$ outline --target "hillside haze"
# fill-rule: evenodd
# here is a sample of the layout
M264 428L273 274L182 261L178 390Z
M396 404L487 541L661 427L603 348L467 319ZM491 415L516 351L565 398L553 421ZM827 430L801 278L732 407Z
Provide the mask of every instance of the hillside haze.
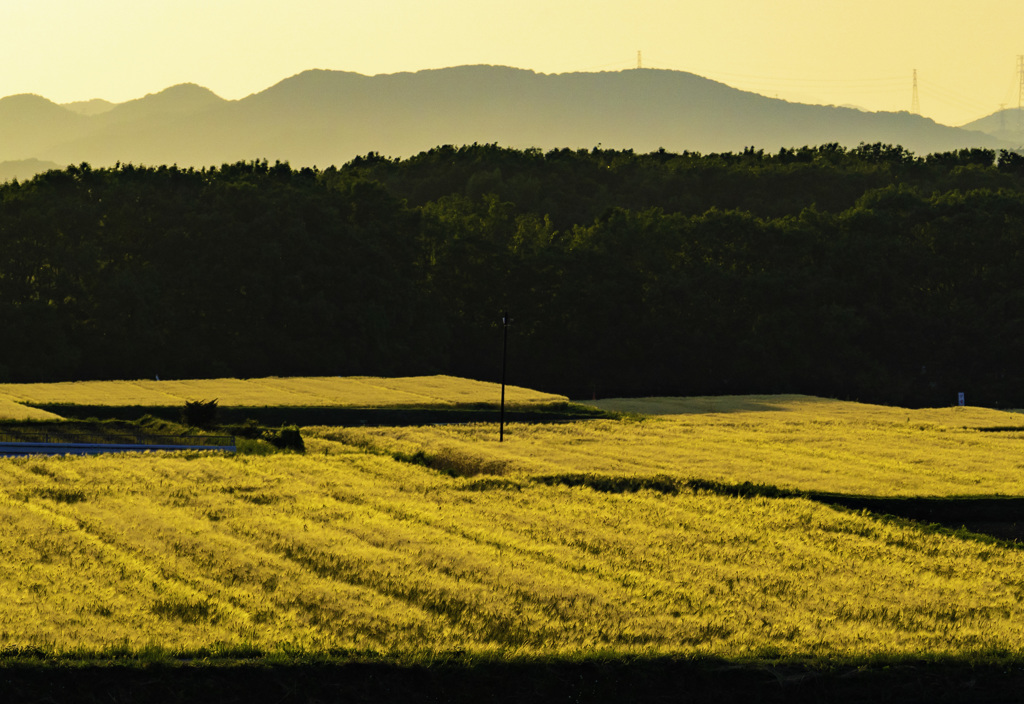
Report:
M946 126L910 113L872 113L850 108L797 104L742 91L689 73L654 69L548 75L497 66L467 66L369 77L349 72L311 70L287 79L263 91L236 101L225 100L203 87L188 83L118 105L96 100L60 105L35 95L19 95L0 99L0 162L89 163L100 166L124 163L202 166L262 158L285 161L297 166L340 164L372 151L395 157L409 156L441 144L495 143L516 148L603 148L711 152L739 151L751 146L767 150L835 142L847 146L878 142L901 145L919 155L970 147L1013 148L1016 144L985 133Z
M1004 141L1020 146L1024 144L1024 111L1020 108L1006 108L962 126L966 129L984 132Z

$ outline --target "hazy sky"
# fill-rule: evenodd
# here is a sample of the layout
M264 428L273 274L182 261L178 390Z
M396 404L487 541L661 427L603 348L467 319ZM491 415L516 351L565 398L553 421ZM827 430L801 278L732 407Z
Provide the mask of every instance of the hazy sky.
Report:
M855 105L874 110L910 110L913 70L918 69L920 113L946 124L961 124L1019 102L1018 55L1024 53L1024 2L1020 0L487 0L71 0L0 0L0 96L35 92L59 103L101 97L118 103L185 82L198 83L229 99L244 97L309 68L353 71L369 75L468 64L501 64L551 73L626 69L635 66L640 49L644 67L689 71L745 89L795 101Z

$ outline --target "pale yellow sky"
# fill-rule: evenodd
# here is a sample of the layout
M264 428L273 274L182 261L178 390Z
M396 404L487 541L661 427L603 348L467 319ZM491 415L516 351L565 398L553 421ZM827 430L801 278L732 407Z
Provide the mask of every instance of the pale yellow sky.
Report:
M690 71L740 88L795 101L858 106L873 110L910 110L912 98L912 73L918 69L920 113L946 124L962 124L1019 102L1018 54L1024 54L1024 3L1020 0L661 0L334 0L0 0L0 96L35 92L59 103L99 97L120 103L183 82L198 83L229 99L241 98L309 68L353 71L369 75L468 64L500 64L549 73L626 69L635 66L639 49L645 67Z

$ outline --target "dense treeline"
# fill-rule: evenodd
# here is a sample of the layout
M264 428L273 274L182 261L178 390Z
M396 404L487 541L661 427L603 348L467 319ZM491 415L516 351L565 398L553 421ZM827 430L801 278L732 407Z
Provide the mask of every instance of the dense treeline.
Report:
M8 338L0 362L0 379L10 381L151 377L448 373L494 380L500 368L500 312L511 311L509 380L573 395L801 392L912 405L949 405L962 390L973 404L1024 405L1024 156L974 149L919 158L899 147L871 145L709 155L560 150L545 153L478 145L439 148L402 161L371 154L323 171L255 161L202 170L163 167L69 168L0 187L0 323Z

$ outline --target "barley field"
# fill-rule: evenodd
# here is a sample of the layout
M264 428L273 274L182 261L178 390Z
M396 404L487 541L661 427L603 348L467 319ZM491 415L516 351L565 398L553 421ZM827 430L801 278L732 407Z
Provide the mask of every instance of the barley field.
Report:
M983 433L976 428L1011 424L972 409L947 421L888 416L881 410L803 398L775 399L773 411L748 398L732 411L513 427L499 445L492 425L372 429L306 428L306 454L233 455L193 452L0 460L0 650L34 648L58 655L117 648L137 651L257 648L264 652L328 652L420 659L457 652L483 656L711 656L729 658L869 658L881 656L1020 657L1023 646L1024 553L1011 545L823 505L804 498L727 497L704 491L603 491L545 481L586 471L621 476L715 477L876 491L962 492L963 487L937 468L964 462L974 453L989 453L961 473L981 473L974 491L1013 490L1012 456L999 456L1007 433ZM455 476L427 467L422 460L445 453L480 471Z
M490 465L492 471L547 475L570 472L629 477L667 476L732 483L752 482L796 490L877 496L1024 496L1024 414L971 407L915 410L876 406L802 396L779 396L613 402L604 404L610 410L646 409L668 414L652 416L628 416L622 420L595 420L558 424L509 424L502 444L492 424L337 430L333 436L383 452L459 456Z
M179 406L190 400L217 400L220 406L243 407L272 406L295 407L411 407L485 404L496 405L500 398L500 386L492 383L447 376L394 378L364 377L307 377L244 379L93 381L27 384L0 384L0 402L36 404L58 404L112 406ZM566 397L508 385L506 389L506 402L512 406L530 406L567 402Z
M38 421L55 420L59 420L61 416L39 409L24 405L8 398L0 397L0 421L27 421L34 420Z

